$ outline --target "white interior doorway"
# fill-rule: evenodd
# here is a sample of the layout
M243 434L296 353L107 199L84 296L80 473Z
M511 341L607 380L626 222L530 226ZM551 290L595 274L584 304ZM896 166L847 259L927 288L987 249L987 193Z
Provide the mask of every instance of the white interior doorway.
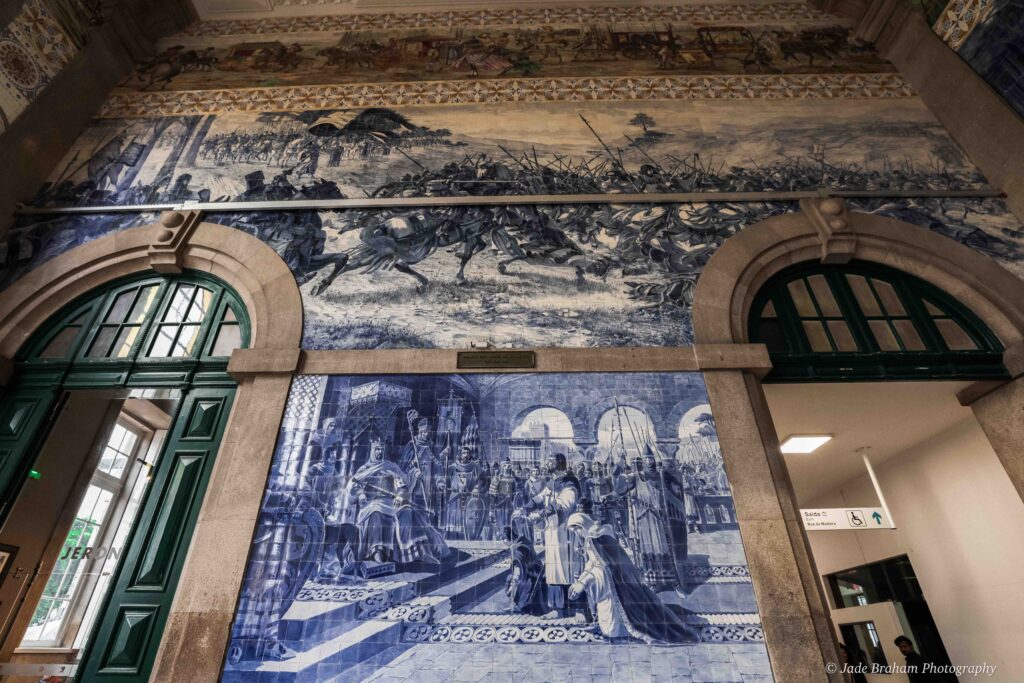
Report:
M907 594L919 589L945 652L954 665L993 664L999 668L990 681L1024 681L1024 622L1019 609L1024 597L1024 505L969 408L960 405L955 395L967 382L767 384L764 389L780 441L791 435L829 435L833 437L811 453L784 455L800 508L879 507L880 501L865 468L861 449L866 448L896 529L808 531L813 554L833 615L841 641L860 649L873 638L878 640L878 660L901 665L904 660L889 636L897 624L930 659L941 659L919 614L920 605L903 605L892 593ZM877 623L850 609L872 605L889 615ZM899 676L869 677L873 681L901 681Z

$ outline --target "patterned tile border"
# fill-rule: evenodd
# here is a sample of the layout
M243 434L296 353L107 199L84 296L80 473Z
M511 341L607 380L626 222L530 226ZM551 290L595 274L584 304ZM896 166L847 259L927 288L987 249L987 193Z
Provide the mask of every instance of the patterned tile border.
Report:
M804 2L780 2L764 4L703 4L637 7L624 6L472 10L443 12L387 13L208 21L195 24L184 34L195 36L220 36L258 34L322 32L406 28L451 28L475 26L489 26L582 25L596 23L662 22L682 22L706 24L754 23L838 20L836 16L816 9ZM280 0L274 4L315 4L300 0Z
M103 118L121 118L239 112L286 111L404 106L552 102L674 100L831 99L854 98L881 99L914 96L913 91L899 74L757 75L622 77L575 79L509 79L371 84L353 84L197 91L117 93L111 96L97 116Z
M26 108L77 53L77 49L53 15L40 0L27 0L20 11L6 27L0 27L0 132Z
M976 26L991 13L996 4L995 0L951 0L933 26L934 31L952 48L957 51Z
M499 626L464 624L455 626L422 624L406 624L402 634L402 641L408 643L444 643L474 645L495 642L505 644L521 643L530 644L602 643L607 641L596 629L582 626L551 626L536 624L522 626L510 625ZM721 643L763 642L764 634L760 624L731 624L727 625L693 624L699 634L701 643Z

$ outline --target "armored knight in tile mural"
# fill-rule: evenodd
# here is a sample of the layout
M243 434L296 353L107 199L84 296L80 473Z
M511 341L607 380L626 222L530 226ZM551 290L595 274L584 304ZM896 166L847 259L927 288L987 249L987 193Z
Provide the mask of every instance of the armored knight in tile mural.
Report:
M299 376L294 381L251 553L224 674L224 681L385 680L438 680L468 666L509 673L517 680L563 680L568 669L607 674L616 658L627 657L639 671L699 677L712 661L734 681L770 680L767 656L703 381L698 373L587 374Z

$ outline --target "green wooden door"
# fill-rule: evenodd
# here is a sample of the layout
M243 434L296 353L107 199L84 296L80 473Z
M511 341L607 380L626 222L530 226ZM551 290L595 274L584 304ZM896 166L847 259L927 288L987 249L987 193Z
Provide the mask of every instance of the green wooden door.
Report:
M235 388L196 388L186 394L154 473L153 480L109 594L79 667L77 680L90 682L117 681L122 683L147 681L168 615L178 579L234 396Z
M27 456L33 452L35 445L43 436L41 427L50 415L56 392L52 389L23 389L11 393L0 402L0 520L4 519L23 482L20 480L30 463Z

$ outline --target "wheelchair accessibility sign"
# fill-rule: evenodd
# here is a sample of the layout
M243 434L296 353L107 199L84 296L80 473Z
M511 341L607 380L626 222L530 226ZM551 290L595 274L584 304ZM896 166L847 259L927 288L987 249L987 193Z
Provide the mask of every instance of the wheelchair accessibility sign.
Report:
M834 508L800 509L805 530L857 530L890 529L895 528L889 520L884 508Z

